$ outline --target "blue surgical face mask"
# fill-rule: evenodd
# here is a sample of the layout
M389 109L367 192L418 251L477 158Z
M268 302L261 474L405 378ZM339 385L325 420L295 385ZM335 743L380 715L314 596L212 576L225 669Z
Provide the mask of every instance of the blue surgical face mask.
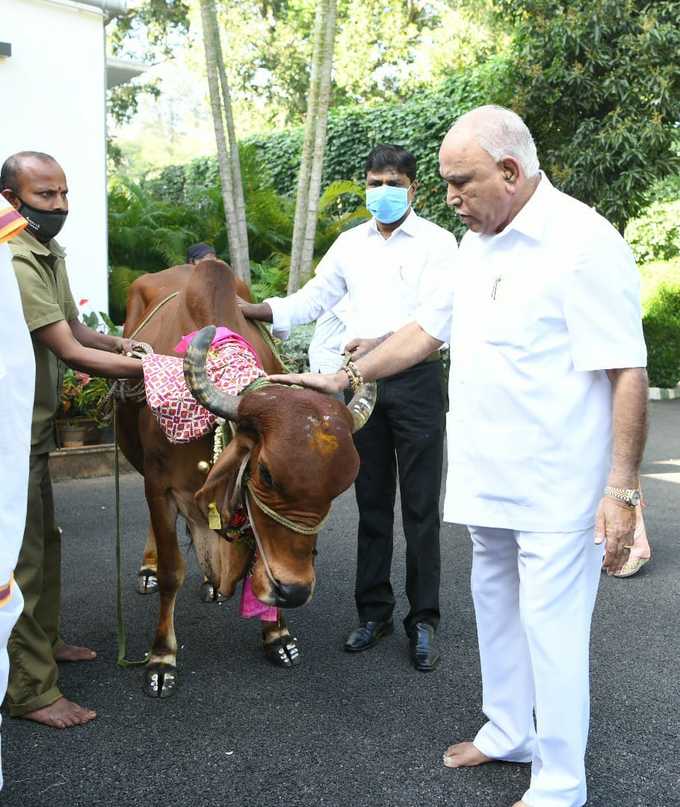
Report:
M397 186L382 185L376 188L369 188L366 192L366 207L379 222L389 224L397 221L405 215L409 207L408 188Z

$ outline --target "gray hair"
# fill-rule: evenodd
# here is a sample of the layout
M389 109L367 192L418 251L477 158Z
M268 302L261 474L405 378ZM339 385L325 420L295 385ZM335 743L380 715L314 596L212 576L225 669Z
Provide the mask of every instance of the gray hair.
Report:
M497 162L508 156L515 158L522 168L525 175L530 178L538 174L540 169L535 142L528 128L520 116L511 110L497 105L485 105L476 108L459 117L451 129L456 129L463 124L470 126L480 146Z

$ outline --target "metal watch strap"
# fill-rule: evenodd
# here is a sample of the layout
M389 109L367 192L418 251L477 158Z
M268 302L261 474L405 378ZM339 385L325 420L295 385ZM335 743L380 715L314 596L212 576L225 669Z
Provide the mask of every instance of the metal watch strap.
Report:
M631 507L636 507L633 498L635 495L640 496L640 491L636 489L627 489L610 486L606 486L604 490L604 494L619 501Z

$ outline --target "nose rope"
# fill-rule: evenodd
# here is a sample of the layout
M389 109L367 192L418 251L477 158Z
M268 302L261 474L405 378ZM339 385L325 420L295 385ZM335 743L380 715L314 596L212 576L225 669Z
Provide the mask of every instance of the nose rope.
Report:
M251 458L251 454L249 450L241 462L237 476L230 507L232 511L240 495L245 504L250 524L259 554L262 560L266 575L270 583L275 590L279 588L279 584L272 572L252 513L251 498L258 508L277 523L295 532L305 535L316 535L329 519L330 511L313 527L298 524L285 517L268 507L257 495L254 491L250 481L247 477L247 468Z
M310 527L294 522L270 508L258 497L253 488L251 481L248 479L246 483L247 490L255 503L261 510L276 522L294 532L305 535L314 535L318 533L326 523L330 515L330 511L315 525Z

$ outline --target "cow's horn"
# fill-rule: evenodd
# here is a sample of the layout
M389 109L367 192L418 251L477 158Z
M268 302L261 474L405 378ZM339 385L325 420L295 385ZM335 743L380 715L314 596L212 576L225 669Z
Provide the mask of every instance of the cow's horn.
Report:
M357 432L365 425L371 415L377 399L377 386L376 382L368 382L361 385L347 406L352 416L354 425L353 432Z
M206 371L206 362L207 354L216 332L216 327L211 325L200 330L192 340L185 356L183 367L185 380L190 391L200 404L213 413L226 419L234 421L238 419L238 407L240 400L237 396L225 392L219 389L208 379Z

